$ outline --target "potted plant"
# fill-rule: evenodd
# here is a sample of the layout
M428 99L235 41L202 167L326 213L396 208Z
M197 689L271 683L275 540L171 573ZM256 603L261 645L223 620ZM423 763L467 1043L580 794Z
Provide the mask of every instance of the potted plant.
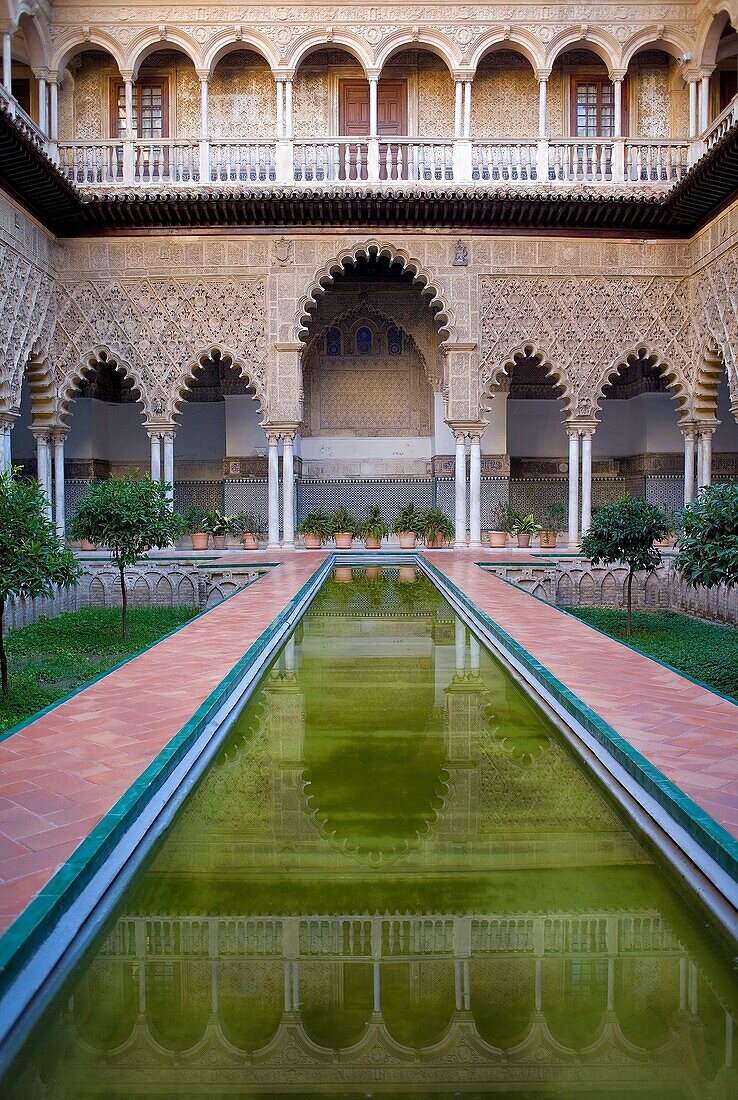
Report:
M557 544L558 533L563 527L567 513L566 505L561 502L556 501L549 504L544 511L539 537L541 548L555 548Z
M267 529L266 524L260 515L247 511L235 515L231 528L232 532L240 535L242 548L246 550L258 550L260 541L266 537Z
M531 537L537 533L540 529L540 525L537 524L533 513L524 514L524 513L511 512L511 516L510 533L516 536L519 548L526 548L530 546Z
M489 532L489 544L491 548L503 548L507 545L509 523L508 522L508 514L502 507L498 506L492 509L490 521L491 525Z
M324 540L333 536L333 517L323 509L317 508L307 513L298 525L296 529L298 533L303 535L305 549L320 549Z
M191 545L193 550L207 550L209 541L209 534L205 527L205 513L201 508L195 507L191 507L184 514L185 531L191 537Z
M80 550L83 552L90 552L99 550L98 544L91 541L87 539L82 538L80 541Z
M664 537L654 541L654 546L660 549L670 548L673 544L675 534L680 531L683 525L683 510L664 511L664 516L668 529Z
M213 535L213 545L215 549L225 549L227 544L227 537L231 529L235 517L226 515L217 509L213 509L204 511L204 530Z
M382 516L379 507L373 505L357 526L357 534L363 538L365 550L376 550L380 549L382 538L388 537L389 533L388 525Z
M408 502L402 508L394 522L392 528L394 533L398 534L400 549L412 549L416 548L417 537L424 534L424 514L416 509L412 502Z
M441 509L428 509L424 514L424 526L423 535L427 549L439 549L454 538L455 530L453 525L447 515Z
M350 514L345 507L341 506L331 514L333 533L336 549L351 549L356 528L356 520Z

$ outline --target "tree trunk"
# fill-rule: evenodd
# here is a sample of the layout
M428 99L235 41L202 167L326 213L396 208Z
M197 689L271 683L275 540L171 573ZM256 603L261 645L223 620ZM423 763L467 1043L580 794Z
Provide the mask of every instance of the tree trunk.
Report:
M628 575L627 586L627 636L630 640L632 633L632 592L633 570L631 569Z
M122 599L122 634L123 640L128 640L127 613L127 590L125 576L125 566L119 566L120 578L120 584Z
M7 697L9 689L8 682L8 669L3 632L5 603L4 599L0 599L0 664L1 688L3 697Z

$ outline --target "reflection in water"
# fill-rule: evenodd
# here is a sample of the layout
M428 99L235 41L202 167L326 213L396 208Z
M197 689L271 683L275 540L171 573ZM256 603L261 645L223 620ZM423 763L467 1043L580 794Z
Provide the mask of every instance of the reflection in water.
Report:
M529 1096L549 1092L646 1097L729 1097L738 1094L732 1059L736 986L727 954L680 898L535 708L420 575L353 570L329 582L283 651L97 949L45 1020L13 1077L12 1096L230 1095L290 1091L309 1096L333 1090L389 1096L412 1086L428 1095L506 1090Z

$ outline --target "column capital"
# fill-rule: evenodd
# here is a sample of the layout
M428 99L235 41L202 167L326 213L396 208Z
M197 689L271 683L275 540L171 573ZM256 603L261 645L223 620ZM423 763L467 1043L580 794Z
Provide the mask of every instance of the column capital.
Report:
M540 68L535 70L535 77L538 83L547 82L550 78L552 70L551 68Z
M53 425L37 425L31 424L29 429L38 442L40 441L49 443L55 429Z
M132 83L134 79L134 75L133 70L121 70L120 75L124 82L125 83Z
M591 419L579 419L575 420L563 421L567 435L593 436L598 425L598 421Z
M209 83L212 75L209 69L195 69L196 73L201 83Z
M613 69L610 73L610 78L613 83L622 83L625 78L627 74L627 69Z
M51 430L50 435L52 441L56 444L64 442L71 429L67 426L57 426Z
M8 410L2 410L0 413L0 428L6 427L11 428L15 422L19 417L20 413Z
M695 421L696 430L699 437L711 437L721 422L716 419L715 420Z
M679 422L678 427L685 440L692 440L696 439L698 432L698 422L694 420L688 420Z

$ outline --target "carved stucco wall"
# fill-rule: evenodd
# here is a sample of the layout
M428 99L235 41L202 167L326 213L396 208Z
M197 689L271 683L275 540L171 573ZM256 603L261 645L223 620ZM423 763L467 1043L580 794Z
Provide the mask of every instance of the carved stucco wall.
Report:
M208 105L211 138L231 138L242 135L258 137L273 137L276 133L276 102L275 81L267 63L252 51L238 51L228 55L220 61L209 84Z
M472 95L472 133L480 138L534 138L538 132L538 86L533 69L523 56L508 50L490 53L481 63L474 80ZM561 98L561 71L556 69L549 84L549 102L554 108ZM561 111L552 112L556 120L560 121ZM550 132L555 136L560 127L556 125Z
M18 404L22 373L33 351L48 362L60 400L99 349L116 357L141 388L148 416L168 419L173 415L188 373L200 355L217 346L233 356L268 400L272 419L300 419L302 316L316 279L341 257L358 254L370 247L384 248L419 274L418 290L427 282L427 295L407 296L429 315L424 302L435 297L444 315L442 337L447 343L436 368L443 381L451 419L477 419L481 391L496 383L516 349L527 343L538 349L564 383L569 414L589 417L608 374L629 354L644 346L670 373L685 413L705 416L721 365L710 361L711 350L724 356L732 401L738 406L738 204L727 210L691 242L639 242L578 239L463 237L469 266L456 266L458 234L387 233L370 245L365 236L334 233L288 237L83 238L53 246L49 237L7 200L2 201L2 312L14 322L2 331L2 397L5 408ZM339 308L339 295L326 293L324 307Z

